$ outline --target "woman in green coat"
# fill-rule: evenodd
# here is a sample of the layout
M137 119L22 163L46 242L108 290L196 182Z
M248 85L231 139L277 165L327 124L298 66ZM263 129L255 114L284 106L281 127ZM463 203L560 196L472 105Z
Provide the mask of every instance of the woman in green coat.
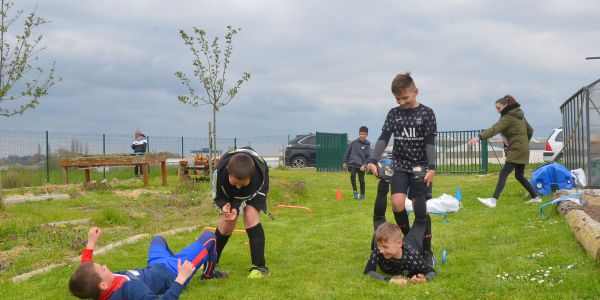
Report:
M479 136L470 139L468 144L476 144L482 139L489 139L497 134L501 134L505 143L506 155L506 160L503 168L499 176L495 191L492 198L478 198L480 202L492 208L496 206L496 203L506 183L506 179L511 172L515 169L515 177L530 194L531 200L524 203L540 203L541 201L537 193L526 178L524 176L524 170L529 161L529 141L533 135L533 130L526 120L518 102L511 95L507 95L497 100L495 104L497 112L501 114L499 121L479 134Z

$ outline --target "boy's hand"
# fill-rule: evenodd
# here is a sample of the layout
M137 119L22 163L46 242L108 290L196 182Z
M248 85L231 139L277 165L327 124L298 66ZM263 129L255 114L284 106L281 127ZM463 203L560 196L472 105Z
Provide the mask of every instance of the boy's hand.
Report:
M371 163L368 163L367 167L368 167L373 175L377 177L378 176L377 167L377 166Z
M88 234L87 246L85 247L88 249L94 249L95 246L100 237L102 230L98 227L94 226L89 229Z
M417 274L412 277L411 280L414 283L420 283L425 282L427 281L426 277L422 274Z
M426 181L426 185L429 187L433 181L434 175L435 177L435 170L430 170L425 174L424 179Z
M225 218L225 220L230 221L235 220L237 217L237 210L231 208L231 204L229 203L227 203L223 206L222 211L222 212Z
M178 274L175 280L177 282L183 285L187 279L191 277L196 268L190 261L186 260L185 260L183 264L181 263L181 259L178 259L178 264L177 266Z
M388 282L390 283L400 285L407 285L408 281L406 279L402 278L393 278Z
M361 165L360 170L362 172L366 171L365 170L365 166L363 165Z

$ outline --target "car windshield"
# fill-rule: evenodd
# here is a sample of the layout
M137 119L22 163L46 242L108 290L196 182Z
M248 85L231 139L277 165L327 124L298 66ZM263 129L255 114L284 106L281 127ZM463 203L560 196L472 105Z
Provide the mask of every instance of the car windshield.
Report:
M303 136L298 136L290 141L289 144L315 144L315 138L314 136L306 135L301 135Z

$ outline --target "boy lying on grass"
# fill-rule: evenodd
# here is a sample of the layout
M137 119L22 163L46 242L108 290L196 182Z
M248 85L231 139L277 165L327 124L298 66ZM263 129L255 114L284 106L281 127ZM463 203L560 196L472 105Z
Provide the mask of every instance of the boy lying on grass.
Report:
M398 225L387 222L380 224L375 233L376 245L372 250L372 253L364 269L364 274L376 279L384 280L394 284L405 285L408 283L407 277L414 283L424 282L433 278L436 274L432 266L428 264L423 256L423 237L426 225L426 220L415 220L414 224L403 241L403 235ZM394 276L400 275L405 278L396 278L379 274L376 271L378 265L383 273Z
M205 232L195 241L177 254L172 253L163 237L159 236L154 237L150 244L148 255L148 267L124 271L111 272L106 265L101 265L92 261L93 250L101 234L101 228L93 227L89 230L87 245L82 254L81 264L71 277L69 283L70 292L75 296L84 299L158 299L178 299L180 294L196 271L200 269L202 273L202 279L219 278L225 278L227 274L214 271L216 263L215 237L213 232Z

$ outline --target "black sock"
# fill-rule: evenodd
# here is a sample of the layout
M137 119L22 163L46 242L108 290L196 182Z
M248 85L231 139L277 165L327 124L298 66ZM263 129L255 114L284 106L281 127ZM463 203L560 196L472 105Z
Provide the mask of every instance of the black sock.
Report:
M217 261L220 260L221 254L231 235L224 235L220 232L218 228L217 228L215 232L216 240L216 247L217 257Z
M251 256L251 260L253 265L259 267L265 267L265 259L264 255L265 245L265 235L264 230L261 223L259 223L251 228L247 228L246 230L249 240Z
M407 211L404 209L403 211L399 212L394 211L394 217L397 224L400 228L404 235L407 235L410 230L410 225Z
M430 251L431 253L431 245L432 231L430 215L428 213L426 216L426 227L423 240L423 251Z

